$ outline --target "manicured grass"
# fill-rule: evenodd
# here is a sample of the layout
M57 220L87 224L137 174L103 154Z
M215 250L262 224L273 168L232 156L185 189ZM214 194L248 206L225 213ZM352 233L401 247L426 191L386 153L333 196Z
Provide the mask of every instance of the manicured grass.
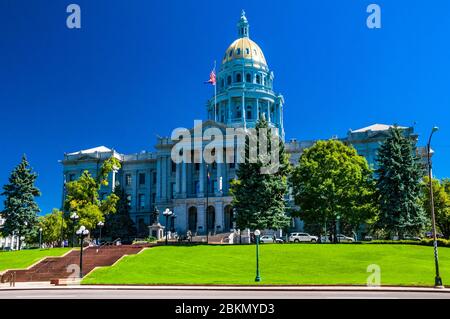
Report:
M261 284L308 285L366 284L368 275L367 268L371 263L381 266L381 285L409 285L432 286L434 282L434 263L432 247L408 245L371 245L343 244L339 245L325 244L288 244L282 245L266 244L260 246L260 254ZM231 246L174 246L149 248L140 254L125 257L114 266L97 269L83 280L83 284L230 284L253 285L255 276L255 245ZM450 248L439 248L440 263L443 280L450 282Z
M38 249L15 251L0 251L0 272L9 269L19 269L26 268L30 266L41 259L45 257L52 256L60 256L70 250L70 248L54 248L50 249Z

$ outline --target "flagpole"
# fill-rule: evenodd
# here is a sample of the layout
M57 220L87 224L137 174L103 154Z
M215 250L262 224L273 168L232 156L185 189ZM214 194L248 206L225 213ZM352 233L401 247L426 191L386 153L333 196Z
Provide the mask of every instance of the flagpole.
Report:
M216 77L216 79L214 85L214 120L217 121L216 116L216 110L217 98L216 100L217 92L217 84L216 67L216 59L214 62L214 73Z
M245 62L244 51L244 47L242 47L242 61L243 65L242 72L243 89L242 96L242 108L244 124L244 129L246 129L246 120L245 97Z

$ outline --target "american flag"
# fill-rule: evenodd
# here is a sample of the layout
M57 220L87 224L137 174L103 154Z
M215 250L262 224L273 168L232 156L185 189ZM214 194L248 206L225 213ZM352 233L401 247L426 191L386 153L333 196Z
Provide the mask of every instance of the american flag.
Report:
M205 84L209 83L210 84L214 85L215 87L216 83L216 78L215 69L213 69L210 74L210 77L208 81L205 81Z

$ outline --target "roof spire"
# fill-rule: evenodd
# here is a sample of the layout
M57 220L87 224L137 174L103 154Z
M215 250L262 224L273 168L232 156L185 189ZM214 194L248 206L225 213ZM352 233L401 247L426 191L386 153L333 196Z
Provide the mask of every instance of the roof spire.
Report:
M245 14L245 12L246 11L242 10L240 19L237 25L238 31L238 35L240 38L245 37L249 37L249 24Z

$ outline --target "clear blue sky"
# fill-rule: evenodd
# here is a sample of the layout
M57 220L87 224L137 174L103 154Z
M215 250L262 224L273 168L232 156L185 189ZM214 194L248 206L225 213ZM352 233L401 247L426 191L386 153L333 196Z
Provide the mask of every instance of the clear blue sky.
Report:
M38 201L44 213L61 204L62 167L58 162L64 153L104 145L125 153L152 150L157 135L169 135L174 127L192 127L194 119L205 119L205 102L210 96L212 89L202 83L207 79L214 60L220 61L226 48L236 37L236 23L243 7L246 11L251 26L250 35L261 47L275 76L275 89L286 97L285 120L286 138L309 139L328 138L334 135L344 136L349 128L355 129L375 123L414 125L423 145L433 124L442 129L435 137L435 175L450 178L450 0L422 1L355 0L327 1L261 1L219 1L69 0L0 0L0 128L0 185L5 184L10 172L25 152L39 176L37 184L43 194ZM376 2L382 6L382 30L369 30L366 26L366 6ZM66 29L66 6L71 3L80 4L82 12L82 30Z

